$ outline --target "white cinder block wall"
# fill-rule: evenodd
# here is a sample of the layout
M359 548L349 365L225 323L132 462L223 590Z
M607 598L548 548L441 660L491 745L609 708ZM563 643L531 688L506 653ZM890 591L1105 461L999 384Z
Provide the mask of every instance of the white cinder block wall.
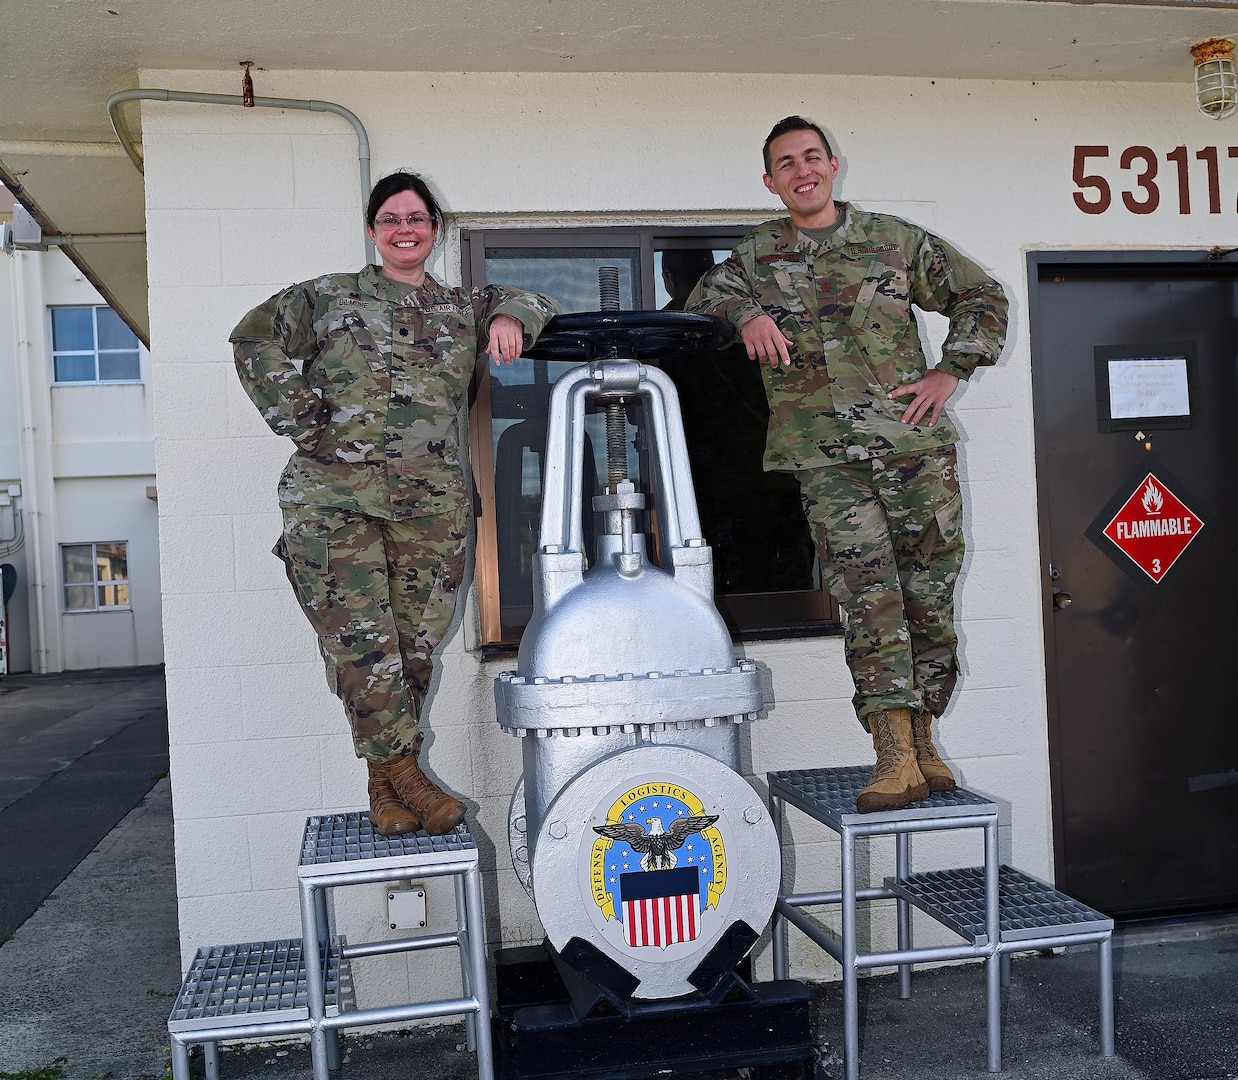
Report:
M943 749L968 785L997 797L1002 807L1001 856L1036 875L1053 876L1025 257L1033 249L1205 246L1238 243L1234 216L1083 214L1071 199L1074 144L1198 146L1219 142L1218 128L1195 112L1189 86L1006 83L793 76L261 72L259 94L338 101L360 116L372 141L374 176L408 165L429 177L458 225L570 225L580 221L688 223L763 219L777 206L760 183L762 140L774 120L800 111L826 126L844 163L836 189L865 208L899 212L935 229L993 271L1012 298L1011 340L998 367L981 371L954 403L962 427L969 552L959 598L963 646L960 691L942 727ZM167 664L182 947L300 933L294 883L298 841L306 814L362 807L365 770L353 757L341 707L326 689L313 638L270 551L279 529L274 485L291 445L269 434L235 380L226 335L246 309L289 282L361 265L363 253L355 138L344 122L330 115L149 103L143 107ZM481 663L470 609L443 648L441 678L429 709L432 769L470 802L488 870L486 894L491 944L540 940L536 914L514 877L507 849L507 811L521 755L494 722L491 683L512 661ZM767 713L751 730L750 769L759 786L768 769L867 762L872 752L853 715L839 639L761 643L736 649L767 667ZM833 845L792 814L796 887L834 882ZM380 888L345 891L336 901L341 928L355 940L382 932ZM421 956L411 977L401 958L361 982L362 999L455 972L454 956L432 966ZM235 73L147 71L145 86L236 93ZM917 840L917 858L978 862L979 839ZM455 229L431 269L453 283L460 280ZM833 963L801 947L793 957L798 973L833 975ZM440 925L452 908L445 892L430 892L431 924ZM893 855L877 845L871 874L879 879ZM872 936L887 938L892 920L877 918Z

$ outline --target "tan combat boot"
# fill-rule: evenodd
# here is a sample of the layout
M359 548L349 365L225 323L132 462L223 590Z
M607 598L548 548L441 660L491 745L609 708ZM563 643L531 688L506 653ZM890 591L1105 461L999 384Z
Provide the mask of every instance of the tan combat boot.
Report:
M396 792L406 807L418 817L426 831L432 835L442 835L450 831L462 820L466 812L465 803L441 790L421 769L418 760L422 742L419 735L414 749L402 757L383 766Z
M932 715L926 710L922 710L913 715L912 722L912 740L919 768L931 792L955 791L957 784L951 771L941 758L932 741L931 732Z
M929 788L917 764L916 755L911 738L911 715L909 709L902 708L874 712L867 717L877 756L877 761L868 784L857 797L856 806L858 812L863 813L902 808L913 802L928 797Z
M368 789L371 822L376 830L384 836L393 836L413 832L421 828L421 819L404 804L387 774L386 766L367 760L368 772Z

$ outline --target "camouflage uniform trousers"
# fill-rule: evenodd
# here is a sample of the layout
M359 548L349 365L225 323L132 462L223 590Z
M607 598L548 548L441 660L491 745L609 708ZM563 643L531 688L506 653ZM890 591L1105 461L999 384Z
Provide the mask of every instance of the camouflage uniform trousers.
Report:
M416 747L421 703L432 673L431 654L450 626L463 573L469 512L467 504L454 511L399 521L373 517L348 509L283 505L284 533L275 547L302 608L318 637L330 688L343 702L352 730L356 755L377 762L392 761Z
M800 472L801 496L827 585L846 614L845 656L855 687L853 703L861 723L868 730L867 715L878 710L904 707L942 715L957 681L957 638L953 621L954 591L965 551L956 451L952 445L900 455L849 462Z

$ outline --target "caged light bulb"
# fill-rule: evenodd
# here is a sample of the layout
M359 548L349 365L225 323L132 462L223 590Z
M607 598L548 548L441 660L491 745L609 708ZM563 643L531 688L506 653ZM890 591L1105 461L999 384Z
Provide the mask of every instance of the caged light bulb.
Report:
M1225 37L1212 37L1197 42L1189 47L1195 62L1195 89L1197 105L1202 113L1214 119L1222 119L1232 114L1238 106L1238 76L1235 71L1234 41Z

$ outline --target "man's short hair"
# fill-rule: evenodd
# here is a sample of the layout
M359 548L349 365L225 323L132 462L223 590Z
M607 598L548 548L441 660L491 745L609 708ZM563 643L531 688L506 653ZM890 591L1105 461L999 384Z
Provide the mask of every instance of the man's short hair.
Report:
M763 145L763 157L765 173L770 174L771 163L770 158L770 145L776 138L793 131L809 130L815 132L821 140L828 158L833 156L829 142L823 130L815 123L798 115L792 115L782 119L773 126Z
M714 260L712 250L695 247L694 249L667 249L662 251L662 271L664 284L672 300L680 304L687 299L700 279L714 267Z
M681 281L690 281L694 284L715 265L712 250L697 248L692 249L667 249L662 252L662 270Z

